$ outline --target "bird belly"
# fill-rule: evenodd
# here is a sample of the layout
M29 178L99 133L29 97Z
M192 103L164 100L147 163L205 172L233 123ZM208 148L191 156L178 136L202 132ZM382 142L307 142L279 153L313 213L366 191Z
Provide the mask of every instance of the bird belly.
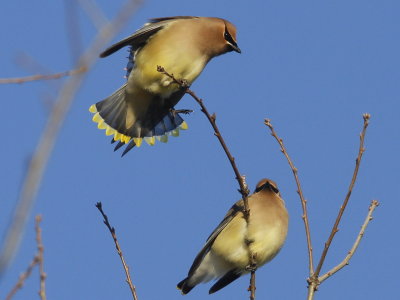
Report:
M198 284L202 282L207 282L213 279L221 277L225 274L232 269L232 265L223 258L218 255L215 252L211 251L206 254L206 255L200 264L195 271L190 277L189 284L193 286Z
M266 227L250 226L248 234L248 239L251 241L250 248L251 253L256 255L256 262L259 267L263 265L271 260L278 254L280 250L283 245L286 238L287 228L283 224L280 223L272 225L272 224Z

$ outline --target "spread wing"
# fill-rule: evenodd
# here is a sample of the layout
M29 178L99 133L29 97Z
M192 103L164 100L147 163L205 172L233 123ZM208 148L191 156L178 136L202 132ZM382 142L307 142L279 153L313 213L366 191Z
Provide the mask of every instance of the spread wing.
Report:
M243 202L244 201L240 200L233 205L226 215L222 221L207 239L206 243L202 249L198 254L195 259L189 271L189 277L192 275L201 263L206 254L208 253L215 240L221 232L230 222L238 213L242 212L243 208Z
M175 16L177 17L172 17L156 18L152 19L141 28L135 32L130 36L120 41L106 49L106 50L99 55L103 58L112 54L117 51L126 46L131 46L133 52L142 47L147 41L150 37L170 23L178 19L186 19L195 18L197 17L185 16Z

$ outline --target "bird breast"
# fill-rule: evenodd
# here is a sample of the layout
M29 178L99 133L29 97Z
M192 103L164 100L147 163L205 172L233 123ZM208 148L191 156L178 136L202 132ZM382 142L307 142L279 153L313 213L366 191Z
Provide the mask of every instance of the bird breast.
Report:
M168 97L179 89L178 85L173 83L172 79L165 75L157 71L157 66L162 66L169 74L173 74L176 79L185 79L190 85L201 73L208 61L207 56L196 48L196 44L192 43L191 36L175 36L175 34L169 34L169 31L174 29L173 23L151 37L146 45L137 52L135 59L135 67L128 79L128 85L133 84L144 88L148 91L154 94L161 94L164 98Z
M288 227L288 221L286 208L284 207L283 203L276 203L274 206L268 205L267 209L261 209L257 207L250 208L252 212L247 232L247 238L250 242L250 250L252 254L256 254L256 262L258 267L272 260L279 252L286 238Z

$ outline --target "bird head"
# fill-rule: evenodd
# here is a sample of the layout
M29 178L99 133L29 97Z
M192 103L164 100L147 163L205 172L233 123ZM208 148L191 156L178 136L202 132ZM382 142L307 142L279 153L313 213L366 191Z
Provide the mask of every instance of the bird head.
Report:
M201 42L203 50L208 54L210 58L227 53L228 52L234 51L238 53L242 53L237 43L236 36L236 28L233 24L226 20L218 18L202 18L198 20L202 23L198 25L201 25L200 33L202 37Z
M265 179L260 180L258 184L256 186L255 193L265 190L268 190L273 192L279 195L279 189L277 188L277 184L273 181L269 179L263 178Z

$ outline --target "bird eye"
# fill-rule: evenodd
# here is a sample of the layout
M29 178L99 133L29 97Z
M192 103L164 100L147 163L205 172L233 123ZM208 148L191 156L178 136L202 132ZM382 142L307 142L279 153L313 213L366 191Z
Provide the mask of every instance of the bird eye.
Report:
M225 29L224 37L226 41L233 45L237 45L236 44L229 32L226 30Z
M270 185L271 190L277 194L279 194L279 190L275 187L276 186Z
M264 189L267 188L277 194L279 194L279 192L278 188L273 185L269 182L266 182L266 183L262 185L257 188L256 188L255 192L259 192Z

